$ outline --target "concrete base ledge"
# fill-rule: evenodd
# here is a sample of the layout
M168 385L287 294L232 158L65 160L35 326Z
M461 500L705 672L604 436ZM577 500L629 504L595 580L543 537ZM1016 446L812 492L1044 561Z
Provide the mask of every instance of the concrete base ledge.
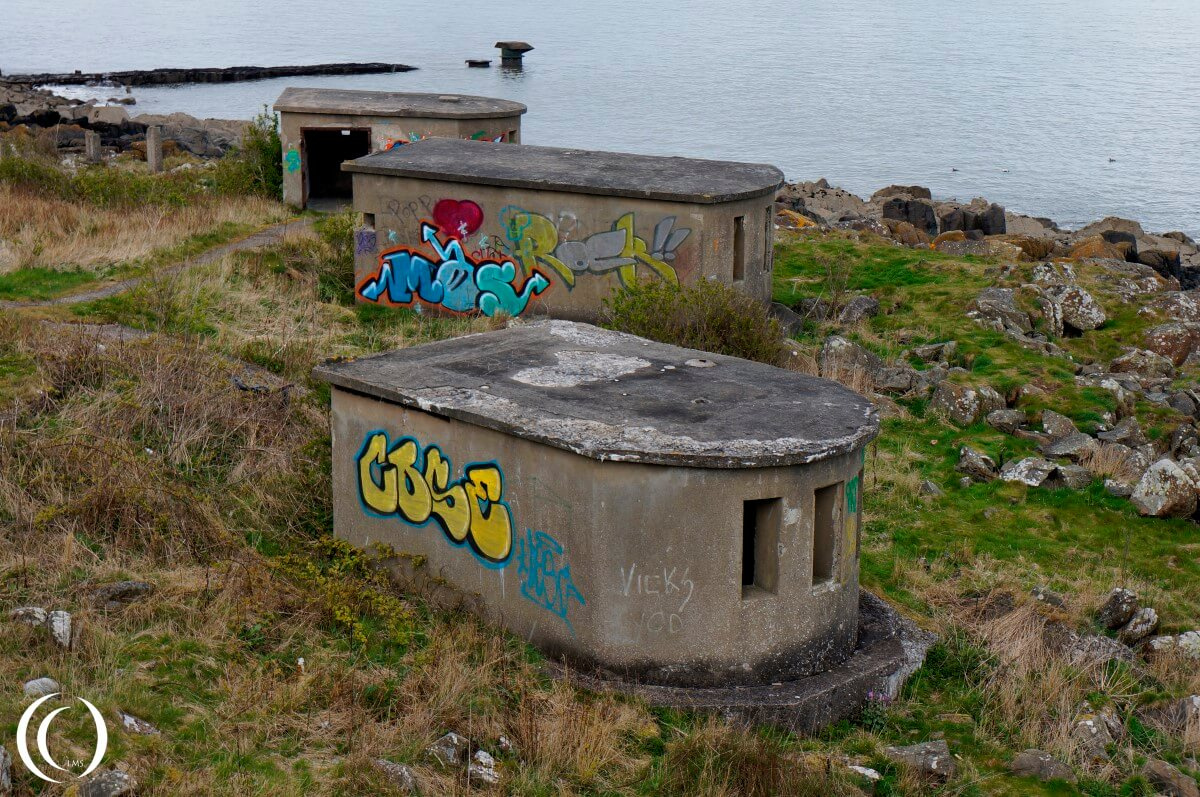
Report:
M787 682L761 686L717 688L670 687L625 680L603 671L581 672L553 662L548 668L552 676L596 692L614 692L640 697L653 705L714 713L749 723L770 725L798 733L813 733L830 724L858 713L866 703L869 692L896 697L907 678L922 665L927 651L937 639L935 634L920 629L875 595L862 589L859 600L860 626L858 645L849 660L833 670Z

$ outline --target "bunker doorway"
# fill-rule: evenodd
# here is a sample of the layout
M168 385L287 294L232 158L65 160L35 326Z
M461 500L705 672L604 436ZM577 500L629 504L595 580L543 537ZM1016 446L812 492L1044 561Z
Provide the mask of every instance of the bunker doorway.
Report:
M315 200L352 200L352 175L341 171L342 162L367 155L370 151L370 129L340 128L326 129L308 129L303 131L303 146L306 175L306 205Z

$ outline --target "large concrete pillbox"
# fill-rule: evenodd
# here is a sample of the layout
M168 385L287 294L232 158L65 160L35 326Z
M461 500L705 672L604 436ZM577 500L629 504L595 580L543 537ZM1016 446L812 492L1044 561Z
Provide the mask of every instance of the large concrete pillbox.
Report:
M301 208L324 201L349 201L353 182L341 169L342 163L371 153L396 148L430 137L466 138L519 144L521 117L527 110L524 104L502 99L454 94L411 93L287 87L277 100L273 109L280 114L280 133L284 160L283 201Z
M784 175L770 165L529 146L509 147L481 141L433 139L348 162L342 167L353 175L354 208L364 215L355 250L356 293L359 301L453 313L518 316L538 314L593 321L614 289L648 278L688 285L706 279L734 285L765 301L771 290L774 197Z
M878 433L878 416L869 401L836 383L731 357L689 350L567 321L541 321L317 368L332 388L334 522L337 534L363 547L382 542L397 551L396 566L464 596L481 614L570 663L654 683L673 685L758 684L786 680L834 668L852 653L858 637L858 576L864 446Z

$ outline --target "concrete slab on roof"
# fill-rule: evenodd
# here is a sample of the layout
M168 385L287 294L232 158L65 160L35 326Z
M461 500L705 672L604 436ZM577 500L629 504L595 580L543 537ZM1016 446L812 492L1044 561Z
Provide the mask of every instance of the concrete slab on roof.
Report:
M584 324L562 321L542 321L318 367L313 374L338 388L529 439L595 459L707 468L749 468L806 464L853 452L878 435L878 412L867 399L834 382L741 359L672 346Z
M274 111L315 114L441 118L498 118L524 114L528 109L523 103L503 99L457 94L410 93L314 88L287 87L274 104Z
M773 195L783 183L783 173L772 165L522 145L515 147L484 141L433 138L343 163L343 171L511 187L709 204Z

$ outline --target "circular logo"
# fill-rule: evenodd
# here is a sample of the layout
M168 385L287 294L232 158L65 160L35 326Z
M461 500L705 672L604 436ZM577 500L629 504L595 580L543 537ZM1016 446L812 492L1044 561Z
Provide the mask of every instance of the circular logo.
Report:
M48 736L51 723L58 714L68 710L69 706L60 707L52 711L44 717L38 726L36 738L37 748L43 761L56 769L73 777L83 778L92 773L100 764L107 750L108 737L107 728L101 713L91 702L81 697L77 699L86 706L94 722L96 729L96 749L92 759L85 771L76 776L55 761L48 750ZM35 713L40 706L51 699L57 697L60 693L51 693L40 698L30 705L21 716L17 730L17 745L19 756L24 764L32 774L47 782L58 783L63 782L45 774L33 760L28 745L28 730Z

